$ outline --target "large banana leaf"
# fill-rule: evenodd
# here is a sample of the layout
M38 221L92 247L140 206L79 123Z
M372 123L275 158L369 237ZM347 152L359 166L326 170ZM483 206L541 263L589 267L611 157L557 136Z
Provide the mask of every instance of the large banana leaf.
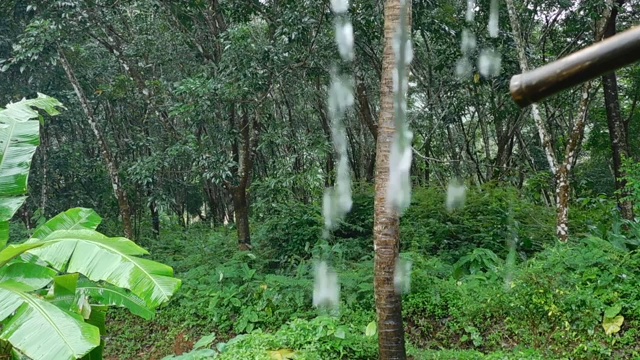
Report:
M92 303L97 303L105 305L114 306L125 307L134 314L148 320L153 318L154 312L148 308L143 300L127 291L113 286L97 284L82 278L77 285L77 292L79 295L89 297L92 301Z
M100 334L98 328L87 323L78 315L69 313L50 303L39 298L28 292L32 288L21 283L10 281L0 281L0 322L11 316L4 324L0 337L11 342L12 346L33 359L76 359L82 357L100 344Z
M37 98L6 105L6 109L0 108L0 249L4 247L8 239L8 222L13 216L26 199L27 183L31 161L33 155L39 142L39 114L31 108L39 108L52 115L58 115L57 107L63 106L58 101L39 93Z
M131 290L131 292L142 299L149 308L153 309L165 302L178 290L181 284L180 280L173 277L173 269L166 265L137 257L137 255L144 255L148 252L128 239L119 237L109 238L93 230L85 229L78 230L60 230L50 233L44 240L40 240L24 245L41 245L25 251L36 256L58 271L71 273L76 272L83 274L92 281L104 281L119 287ZM12 245L0 252L0 265L5 257L5 252L12 254L16 251Z
M93 209L83 208L73 208L61 213L50 219L48 221L37 228L31 238L28 242L32 242L46 240L48 235L57 230L65 230L86 229L95 230L101 222L101 218Z

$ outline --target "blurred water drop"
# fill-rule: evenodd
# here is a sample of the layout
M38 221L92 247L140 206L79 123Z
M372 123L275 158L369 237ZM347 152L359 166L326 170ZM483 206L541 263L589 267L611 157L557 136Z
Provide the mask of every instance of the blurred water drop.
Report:
M390 164L389 181L387 191L387 201L389 205L401 213L409 207L411 199L411 188L410 173L412 157L412 150L411 143L413 134L406 129L403 134L406 140L407 144L401 144L397 135L395 135L392 143L389 164Z
M490 36L494 38L498 37L499 29L499 11L498 0L491 0L490 7L490 13L488 25L488 29Z
M457 76L460 80L464 80L470 78L472 74L472 65L468 57L463 57L458 60L455 71Z
M315 266L314 272L315 278L313 296L313 307L320 307L337 308L339 304L340 286L339 286L337 274L328 266L326 262L322 261Z
M476 1L474 0L467 0L467 4L466 19L467 22L472 23L474 20L475 15L475 11Z
M347 21L346 22L336 21L335 31L336 37L336 41L340 55L345 61L349 61L353 60L354 56L353 46L354 44L354 39L353 28L351 22Z
M475 34L470 30L466 28L462 30L461 49L463 55L469 55L475 50L477 45L476 38Z
M466 199L466 187L462 184L457 181L452 180L449 184L447 189L447 193L446 206L448 211L452 211L463 207Z
M493 49L490 48L482 50L478 59L478 67L480 74L487 78L498 76L501 70L501 54L497 51Z
M410 292L411 274L411 269L412 265L411 261L399 258L398 259L395 264L394 277L394 284L395 290L397 294L405 294Z
M348 9L349 4L348 0L331 0L331 7L332 11L336 14L341 14L347 11Z

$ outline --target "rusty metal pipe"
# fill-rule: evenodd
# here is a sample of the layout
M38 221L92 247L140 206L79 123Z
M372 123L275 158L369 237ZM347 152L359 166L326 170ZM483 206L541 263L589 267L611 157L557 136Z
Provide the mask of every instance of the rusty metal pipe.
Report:
M630 29L541 67L512 77L510 83L510 91L513 99L519 106L524 107L557 93L563 90L605 74L640 60L640 25Z

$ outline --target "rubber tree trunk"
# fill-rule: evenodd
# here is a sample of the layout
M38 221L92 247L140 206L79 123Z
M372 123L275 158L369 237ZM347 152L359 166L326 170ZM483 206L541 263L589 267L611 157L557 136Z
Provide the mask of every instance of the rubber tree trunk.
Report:
M613 158L613 167L615 179L615 187L618 192L617 199L621 215L625 219L630 220L634 219L633 203L625 198L628 194L625 191L626 185L625 174L622 168L622 160L629 155L628 137L627 128L621 114L619 99L617 78L615 72L602 76L602 80L607 117L607 120ZM618 11L617 6L614 6L604 29L604 38L608 38L616 35L616 22ZM618 0L617 5L622 6L625 0Z
M386 0L384 7L384 33L385 41L382 66L380 108L379 120L377 130L374 219L375 278L374 283L375 298L378 321L380 359L406 359L403 322L402 315L401 296L395 291L394 282L394 272L399 253L399 218L397 212L387 205L387 189L389 181L389 166L391 143L395 133L393 75L396 66L393 46L394 36L400 24L401 6L400 0Z
M115 195L118 203L120 214L122 218L125 236L130 239L134 239L134 235L128 198L125 190L122 185L120 177L117 163L111 152L106 140L87 98L72 68L61 49L58 50L60 61L68 79L73 87L92 130L95 136L105 162L112 186Z
M551 137L546 124L542 117L539 105L535 103L531 105L531 113L537 128L542 146L546 155L550 171L555 176L556 202L557 220L556 235L561 242L567 242L569 238L569 208L570 186L569 177L576 161L584 135L584 128L587 120L592 82L588 81L582 85L579 109L574 121L564 153L563 163L558 162ZM521 70L525 72L529 70L528 60L526 54L526 46L523 38L517 13L513 0L506 0L508 12ZM597 31L596 40L600 38L601 31ZM610 16L606 12L605 17Z

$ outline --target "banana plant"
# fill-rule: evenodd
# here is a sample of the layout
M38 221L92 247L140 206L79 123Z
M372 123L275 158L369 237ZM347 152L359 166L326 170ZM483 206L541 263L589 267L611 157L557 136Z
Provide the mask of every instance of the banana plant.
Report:
M110 306L126 307L135 315L151 320L157 307L169 301L181 285L180 280L173 277L173 271L169 266L142 258L147 252L130 240L122 237L107 237L96 230L102 219L92 209L74 208L58 215L38 227L30 238L20 243L13 243L7 246L9 221L26 199L27 182L31 160L39 141L39 127L42 117L34 108L43 110L51 115L57 115L61 104L52 98L38 93L38 98L11 104L0 110L0 250L0 342L9 343L15 358L45 359L101 359L103 344L101 337L105 332L106 309Z

